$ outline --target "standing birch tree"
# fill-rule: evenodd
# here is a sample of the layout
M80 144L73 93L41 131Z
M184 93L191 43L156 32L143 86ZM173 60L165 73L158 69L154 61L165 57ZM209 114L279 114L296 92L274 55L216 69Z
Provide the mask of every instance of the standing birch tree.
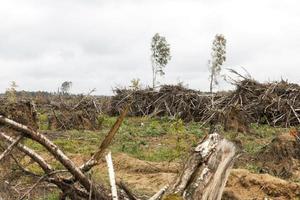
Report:
M151 54L152 74L152 87L155 88L157 80L157 75L163 76L165 74L164 69L166 65L167 65L171 58L170 51L170 46L166 40L166 38L162 36L160 36L157 32L153 37L151 43Z
M210 78L209 76L210 82L210 93L212 97L212 105L213 103L213 87L216 85L218 85L218 79L220 75L222 65L226 60L226 41L225 37L221 34L217 34L214 39L212 47L211 60L209 60L209 66Z

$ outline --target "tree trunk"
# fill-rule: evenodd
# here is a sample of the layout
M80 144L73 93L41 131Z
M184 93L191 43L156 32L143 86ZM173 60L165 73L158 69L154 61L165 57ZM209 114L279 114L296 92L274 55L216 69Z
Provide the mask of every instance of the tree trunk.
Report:
M152 61L152 76L153 74L152 81L152 87L154 91L155 88L156 76L154 63Z
M214 74L213 73L215 72L211 71L210 80L210 88L209 92L210 90L211 100L211 106L213 109L214 104L213 91L213 84Z
M194 150L188 159L182 171L174 182L169 188L166 195L165 194L165 199L168 199L168 197L175 196L181 197L186 200L220 200L231 168L234 162L236 155L236 150L234 144L222 138L218 133L214 133L209 135L201 142L198 145Z

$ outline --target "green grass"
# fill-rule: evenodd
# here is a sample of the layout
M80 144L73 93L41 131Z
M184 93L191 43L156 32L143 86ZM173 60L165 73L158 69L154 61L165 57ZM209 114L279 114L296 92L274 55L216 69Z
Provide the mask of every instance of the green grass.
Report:
M52 192L47 192L47 194L43 197L38 198L38 200L55 200L59 199L59 192L57 191L50 191Z
M208 133L208 127L202 127L200 123L195 122L185 123L180 119L159 118L139 117L127 117L120 128L110 148L114 152L122 152L139 159L151 161L168 161L181 159L189 152L190 148L196 145L200 138ZM101 123L101 130L97 131L84 131L74 130L62 132L61 136L55 137L51 140L68 154L73 154L89 157L98 147L104 137L115 122L118 117L110 117L102 115L97 118ZM262 147L271 141L278 134L287 130L263 125L251 124L251 133L247 133L243 134L230 131L221 133L227 138L231 140L239 140L242 144L245 152L253 156L260 151ZM45 151L42 146L30 140L26 140L25 144L40 152ZM46 127L44 116L40 115L41 122L43 122L41 128Z
M48 118L47 114L38 114L38 125L40 130L47 130L49 125L48 122Z

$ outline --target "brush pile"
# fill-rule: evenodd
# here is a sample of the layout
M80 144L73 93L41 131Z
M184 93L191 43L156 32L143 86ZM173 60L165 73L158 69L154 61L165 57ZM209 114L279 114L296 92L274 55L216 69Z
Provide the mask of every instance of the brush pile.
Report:
M266 83L260 83L251 79L245 78L245 79L235 82L236 88L234 91L214 94L214 102L212 107L211 102L211 95L179 86L163 85L158 92L149 88L143 90L117 89L114 91L116 95L112 97L110 114L115 115L119 114L124 104L131 103L130 112L130 116L163 116L178 117L186 121L200 121L204 123L214 123L218 122L227 123L231 123L230 118L232 112L239 116L242 112L244 123L255 123L286 127L300 125L300 85L289 83L285 81Z
M112 97L111 102L111 113L109 114L115 115L119 114L122 109L126 104L131 103L129 115L134 116L162 116L179 117L187 121L195 120L196 121L200 121L203 114L208 108L210 103L210 98L207 94L185 88L179 85L171 86L173 85L164 85L157 91L149 88L142 90L118 89L117 87L114 91L116 95Z
M2 115L9 118L29 126L34 129L38 129L38 124L37 113L35 105L32 101L23 100L19 101L9 101L5 98L1 98L0 101L0 115ZM0 129L3 128L0 124Z
M58 102L50 102L50 105L46 112L48 120L48 129L59 130L66 130L77 129L84 130L82 129L89 130L97 130L101 127L98 119L99 113L100 115L100 110L96 101L92 97L83 96L82 98L76 101L73 98L73 101L63 101L62 99Z
M285 81L266 83L263 84L258 82L251 79L245 79L236 83L236 90L229 94L224 98L220 101L216 102L215 106L219 109L224 113L231 107L239 108L241 110L246 114L249 122L263 124L268 124L274 126L279 126L286 127L298 125L300 124L300 86L296 84L289 83Z

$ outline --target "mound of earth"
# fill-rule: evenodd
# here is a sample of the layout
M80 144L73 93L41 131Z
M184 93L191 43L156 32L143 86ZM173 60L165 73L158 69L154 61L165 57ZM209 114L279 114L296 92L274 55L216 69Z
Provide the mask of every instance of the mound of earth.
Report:
M229 177L222 200L250 200L267 198L270 200L287 200L300 198L300 184L295 183L274 177L268 174L255 174L243 169L232 169ZM171 184L174 179L177 175L178 170L180 170L180 166L178 163L156 162L143 161L129 156L125 154L113 154L113 160L116 173L117 179L122 180L137 194L145 194L149 197L166 185ZM107 174L107 169L105 161L100 164L99 169L102 174Z
M295 138L288 133L285 133L273 139L270 144L264 147L261 152L258 153L257 157L258 165L261 167L263 171L273 175L278 176L282 178L290 178L292 177L299 178L300 172L300 145L295 139Z
M268 174L255 174L251 173L247 170L243 169L232 169L231 173L224 192L222 199L225 200L260 200L264 199L275 200L287 200L296 199L300 198L300 184L295 183L286 181L279 178L274 177Z

